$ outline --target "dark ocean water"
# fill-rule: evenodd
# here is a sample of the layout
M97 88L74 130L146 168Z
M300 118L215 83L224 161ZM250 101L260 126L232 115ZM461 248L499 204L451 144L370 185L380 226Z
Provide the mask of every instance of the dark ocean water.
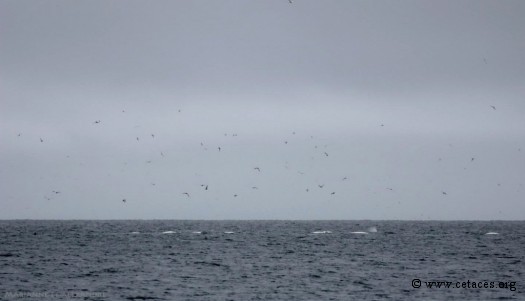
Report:
M524 300L525 242L525 222L444 222L358 221L0 221L0 300ZM432 281L450 281L452 287L429 288L426 283ZM377 227L377 233L355 234L351 231L365 231L372 226ZM486 281L488 288L472 288L472 281L483 286ZM421 288L413 288L414 279L421 280ZM492 230L500 235L484 235ZM313 231L332 231L314 235ZM176 233L163 234L164 230Z

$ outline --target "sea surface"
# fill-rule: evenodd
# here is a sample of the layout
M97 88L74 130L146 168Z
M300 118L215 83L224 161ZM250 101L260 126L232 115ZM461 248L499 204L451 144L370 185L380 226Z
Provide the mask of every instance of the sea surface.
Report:
M162 221L0 221L0 300L525 300L525 222L415 221ZM436 288L432 281L449 281L452 286Z

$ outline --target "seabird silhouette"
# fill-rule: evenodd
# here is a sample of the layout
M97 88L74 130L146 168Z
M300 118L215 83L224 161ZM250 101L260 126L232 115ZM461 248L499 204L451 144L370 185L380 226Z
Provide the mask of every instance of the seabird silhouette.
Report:
M325 156L329 157L327 156L329 156L327 152L324 152Z
M43 141L43 139L41 137L40 140L41 144Z
M331 192L331 195L335 195L335 192Z
M319 188L323 188L324 187L324 183L323 185L318 185Z
M100 120L96 120L95 122L94 120L94 124L97 124L101 122Z
M447 195L447 193L443 191L442 192L443 195Z
M183 194L188 196L186 197L190 197L190 194L186 192L182 193Z
M255 167L254 170L256 170L260 172L261 171L259 167Z
M221 151L221 147L218 147L218 151L220 152Z
M492 105L490 107L494 108L492 109L495 110L496 110L496 107Z
M122 202L125 203L126 203L126 199L122 199Z
M232 196L236 197L239 195L235 194Z
M258 187L254 186L252 186L252 189L258 189Z

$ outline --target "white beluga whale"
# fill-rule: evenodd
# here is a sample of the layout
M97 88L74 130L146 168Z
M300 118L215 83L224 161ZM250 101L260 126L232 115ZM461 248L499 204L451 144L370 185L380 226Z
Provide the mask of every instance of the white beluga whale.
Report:
M377 228L374 226L370 227L367 229L367 232L371 233L375 233L377 232Z

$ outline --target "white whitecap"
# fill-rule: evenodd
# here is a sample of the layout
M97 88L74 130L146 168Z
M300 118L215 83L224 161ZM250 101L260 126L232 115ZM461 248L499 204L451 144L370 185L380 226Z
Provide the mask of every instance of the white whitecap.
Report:
M139 234L141 233L137 231L133 231L133 232L130 233L132 234Z
M485 233L485 235L499 235L499 233L495 232L489 232Z
M230 231L226 231L223 233L228 234L233 234L236 232Z
M313 231L312 234L329 234L333 232L329 231L326 231L326 230L324 231Z
M353 234L368 234L368 232L360 231L354 231L349 233Z
M177 232L174 231L166 231L162 232L162 234L173 234Z
M371 233L375 233L378 232L376 227L374 226L370 227L367 229L367 232Z
M191 233L196 234L200 234L203 232L199 231L194 231Z

